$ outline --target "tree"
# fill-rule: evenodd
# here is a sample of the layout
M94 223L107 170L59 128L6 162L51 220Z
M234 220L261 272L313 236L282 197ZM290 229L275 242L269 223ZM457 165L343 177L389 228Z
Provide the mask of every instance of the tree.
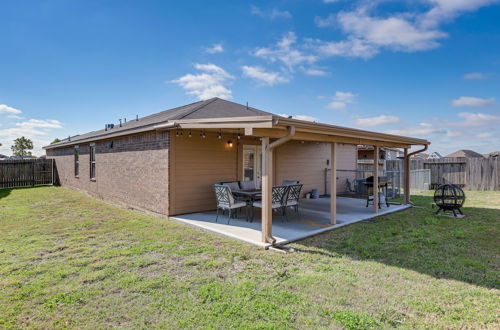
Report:
M61 142L62 141L58 138L56 138L49 144L53 144Z
M31 157L32 155L31 151L28 151L33 149L33 142L29 139L23 136L14 140L14 145L10 146L14 156L25 158L27 157Z

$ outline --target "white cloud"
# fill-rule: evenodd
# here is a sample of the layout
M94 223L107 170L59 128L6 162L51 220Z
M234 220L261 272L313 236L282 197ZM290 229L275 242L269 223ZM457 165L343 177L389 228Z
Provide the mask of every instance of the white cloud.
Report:
M348 92L336 91L335 95L332 99L332 100L327 106L327 108L335 110L338 110L346 108L348 103L349 104L354 103L354 98L358 95Z
M463 96L456 99L452 99L451 104L455 107L468 107L483 108L493 106L495 103L495 98L483 98L473 97Z
M4 104L0 104L0 114L10 114L14 115L22 113L22 111L18 109L8 106Z
M205 49L205 52L211 54L221 53L224 52L224 48L223 48L222 44L218 43L219 44L213 44L212 46Z
M322 28L323 27L328 27L333 25L335 21L335 15L333 14L329 14L327 17L323 18L319 16L316 16L314 20L314 21L318 27Z
M302 67L303 72L307 75L312 76L325 76L329 74L328 72L322 69L316 68L310 68Z
M463 120L459 122L453 122L447 123L452 126L475 127L497 126L500 125L500 115L492 115L490 114L478 113L460 112L457 116Z
M446 34L435 29L423 29L409 19L412 17L403 15L395 16L391 16L383 18L370 16L365 9L361 9L351 12L340 12L337 17L342 30L349 36L361 40L378 47L387 47L391 49L403 51L413 51L426 50L435 48L440 44L436 41L447 36Z
M406 128L398 129L387 130L386 133L390 134L410 136L427 137L433 134L446 134L447 130L441 127L436 127L429 123L423 122L416 126L404 127Z
M313 48L317 52L321 55L326 57L335 56L354 57L367 58L371 58L379 52L378 48L370 44L363 40L355 38L351 38L343 41L333 42L329 42L316 39L317 40L309 39L308 41L309 47Z
M49 119L42 120L38 119L30 119L26 121L15 123L13 127L10 127L0 130L0 141L4 145L0 147L0 153L5 154L11 154L10 147L15 139L24 136L32 140L34 145L33 153L36 155L40 155L44 154L42 147L49 144L54 130L62 128L61 122L57 120Z
M477 138L484 139L490 138L494 137L494 134L490 132L486 132L484 133L480 133L476 135Z
M7 118L14 119L19 119L17 120L25 119L25 117L17 115L7 115Z
M33 128L62 128L60 121L56 120L46 119L48 120L28 119L30 120L14 124L19 127L28 129Z
M433 27L457 17L458 16L463 13L473 11L485 6L498 2L498 0L427 0L425 1L434 6L420 18L421 22L419 23L424 27Z
M198 99L203 100L215 97L219 97L225 99L230 99L232 96L232 91L224 85L232 81L234 77L223 69L213 64L195 64L195 68L202 72L198 74L187 74L171 82L178 83L188 94L196 96Z
M294 119L306 121L317 122L318 120L317 118L307 115L291 115L291 116L287 114L280 114L278 115L284 117L288 118L292 117L292 119Z
M433 49L439 47L440 41L449 36L439 28L444 23L449 21L466 12L473 11L500 0L419 0L428 6L408 6L409 10L383 15L379 5L387 1L360 1L355 2L354 9L331 14L324 18L316 16L315 21L319 28L336 24L345 35L345 40L326 41L322 40L313 40L309 42L310 46L323 56L339 56L369 58L377 54L383 49L395 51L413 52Z
M284 83L289 82L289 79L283 76L278 72L271 72L266 70L259 66L243 66L242 68L244 76L252 78L258 81L263 84L268 85L273 85L279 83Z
M251 6L251 13L262 18L263 18L272 20L282 18L288 19L286 18L291 18L292 16L290 12L285 10L279 10L275 8L271 10L263 10L255 6Z
M300 50L293 47L297 40L296 36L294 32L288 32L275 46L266 48L258 48L254 53L255 56L274 62L278 61L284 63L288 68L288 69L292 70L294 66L305 63L314 63L318 58L314 55L306 54Z
M355 120L356 125L358 125L364 127L371 127L397 123L402 122L400 118L396 116L385 115L381 115L379 116L367 118L359 118Z
M470 73L464 74L463 79L470 80L483 80L488 78L488 75L483 73L477 72L474 72Z

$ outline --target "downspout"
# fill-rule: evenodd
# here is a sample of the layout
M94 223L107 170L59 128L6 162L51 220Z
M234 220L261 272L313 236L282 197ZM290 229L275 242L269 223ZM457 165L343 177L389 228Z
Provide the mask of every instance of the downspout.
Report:
M275 148L291 140L295 135L296 130L295 126L289 126L287 127L288 131L288 134L285 136L277 140L270 144L269 145L267 149L268 151L272 151Z
M414 155L418 153L426 151L428 149L428 145L424 145L424 148L420 150L418 150L408 154L407 157L409 158Z
M293 139L294 135L295 137L296 130L295 126L287 126L288 132L289 133L285 136L279 139L268 145L268 146L265 151L266 152L272 153L273 150L279 146ZM268 243L275 244L276 240L273 236L268 234L265 238ZM266 170L268 173L269 176L269 167ZM272 182L270 182L270 183L272 187Z
M410 171L410 157L414 155L425 151L428 149L428 145L426 144L422 149L414 151L415 152L408 153L406 157L405 162L408 162L408 168L405 167L405 170ZM410 195L408 192L407 202L405 199L405 203L412 204L410 199ZM408 187L404 188L410 188L409 175L411 174L407 173L404 175L408 176ZM406 177L405 180L406 182Z

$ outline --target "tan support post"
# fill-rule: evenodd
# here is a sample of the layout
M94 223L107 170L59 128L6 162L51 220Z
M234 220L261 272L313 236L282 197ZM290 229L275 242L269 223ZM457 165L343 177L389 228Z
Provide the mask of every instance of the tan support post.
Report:
M262 218L261 239L263 243L273 243L268 241L272 236L272 206L271 208L272 200L272 150L270 151L268 150L269 142L269 137L263 137L262 140Z
M374 213L378 213L379 211L379 202L378 187L379 179L378 181L379 173L379 146L374 146L374 151L373 182L373 195Z
M410 202L410 161L408 153L408 148L404 148L404 181L403 185L404 193L404 204L409 204Z
M336 177L337 171L337 155L336 151L337 147L337 143L331 143L331 161L330 159L331 167L331 173L330 192L331 198L330 196L331 202L330 200L331 208L331 218L330 223L336 226L337 220L337 205L336 201L337 189Z

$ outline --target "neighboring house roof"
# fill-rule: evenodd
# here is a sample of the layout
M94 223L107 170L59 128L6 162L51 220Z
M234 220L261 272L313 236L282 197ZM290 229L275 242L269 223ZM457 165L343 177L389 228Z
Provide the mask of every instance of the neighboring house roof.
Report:
M441 158L443 157L440 153L436 152L432 152L432 153L428 155L428 158Z
M492 152L483 156L487 157L485 158L492 157L500 157L500 151L494 151L496 152Z
M350 141L355 139L357 144L361 144L365 141L375 141L392 143L396 145L426 145L430 143L426 140L393 135L331 125L287 118L240 104L218 98L214 98L197 102L126 122L109 129L103 129L65 139L60 142L45 146L44 149L50 149L121 136L159 129L178 128L200 129L245 128L277 129L281 130L291 125L304 131L345 137Z
M445 156L445 158L484 158L484 156L483 155L471 150L467 150L463 149L454 152Z

